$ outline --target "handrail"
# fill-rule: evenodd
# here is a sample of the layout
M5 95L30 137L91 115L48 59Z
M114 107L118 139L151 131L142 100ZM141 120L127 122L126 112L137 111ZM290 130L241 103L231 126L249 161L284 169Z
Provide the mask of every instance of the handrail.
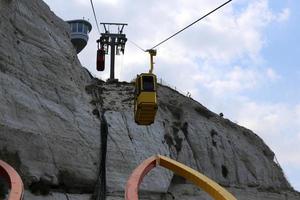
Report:
M8 200L22 200L23 198L24 189L22 180L18 173L9 165L3 161L1 159L0 162L0 176L4 178L9 183L10 191L8 198Z
M192 182L205 191L210 195L216 200L238 200L234 196L221 186L217 183L206 176L187 166L183 164L164 156L159 155L157 156L153 156L147 159L138 166L133 172L129 178L126 185L125 194L125 200L138 200L138 190L141 183L143 179L150 170L159 165L170 170Z

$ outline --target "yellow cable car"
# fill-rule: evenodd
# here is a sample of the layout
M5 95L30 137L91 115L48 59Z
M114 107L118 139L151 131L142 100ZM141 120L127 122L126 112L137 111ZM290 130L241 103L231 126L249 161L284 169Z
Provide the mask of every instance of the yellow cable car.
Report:
M135 91L134 110L134 114L135 122L140 125L150 125L154 122L156 113L158 108L156 94L157 84L157 80L156 75L152 74L153 68L153 58L156 54L156 50L147 50L150 54L151 62L151 68L149 72L150 73L143 73L137 76L135 83Z
M135 116L135 122L140 125L149 125L153 123L155 118L156 112L158 108L157 104L156 93L156 77L154 74L148 73L143 73L139 75L137 75L136 82L136 93L134 110Z

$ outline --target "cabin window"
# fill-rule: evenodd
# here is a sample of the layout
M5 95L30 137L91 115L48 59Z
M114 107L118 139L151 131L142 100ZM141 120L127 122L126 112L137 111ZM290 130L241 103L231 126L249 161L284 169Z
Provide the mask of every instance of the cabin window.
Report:
M72 32L77 32L77 23L73 23L71 24L72 28Z
M78 23L78 32L83 32L83 24L82 23Z
M144 76L142 80L143 80L143 90L146 91L154 91L154 78L151 76Z
M83 27L83 31L86 35L88 31L88 28L85 24Z

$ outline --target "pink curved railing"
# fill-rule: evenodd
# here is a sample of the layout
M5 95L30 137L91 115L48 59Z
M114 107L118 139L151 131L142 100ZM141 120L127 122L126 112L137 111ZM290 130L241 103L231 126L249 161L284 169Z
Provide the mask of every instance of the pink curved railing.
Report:
M156 156L152 156L144 161L134 170L129 179L127 182L125 190L125 200L137 200L139 199L138 194L139 187L143 179L152 169L156 167L157 163L156 164L157 160Z
M218 200L238 200L224 188L211 179L197 171L183 164L164 156L158 155L157 156L153 156L147 159L140 164L133 172L130 176L127 182L125 190L125 200L139 200L138 191L143 178L147 175L149 171L157 166L161 166L168 169L192 182L209 194L213 199Z
M9 165L3 161L1 159L0 161L0 176L4 178L7 182L8 183L10 188L10 192L8 198L8 200L21 200L23 199L23 195L24 189L22 180L18 173Z

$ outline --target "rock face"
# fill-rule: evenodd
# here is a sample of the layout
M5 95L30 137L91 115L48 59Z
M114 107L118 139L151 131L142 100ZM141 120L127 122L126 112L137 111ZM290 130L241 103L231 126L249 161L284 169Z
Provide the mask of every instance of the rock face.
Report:
M98 81L88 88L98 100L98 107L100 112L104 113L108 128L106 173L107 185L110 195L117 196L122 193L128 176L137 165L150 156L156 154L166 155L197 170L218 182L218 183L232 191L238 199L300 199L299 195L295 193L285 178L280 166L274 162L274 154L255 133L213 113L197 102L167 87L160 85L158 89L159 108L155 123L149 127L137 126L133 121L133 101L134 85L127 83L117 83L111 84ZM152 193L161 193L153 199L209 199L205 193L198 190L183 179L161 169L150 174L143 183L141 190L144 194Z
M24 1L10 0L0 0L0 33L1 37L0 46L0 158L9 162L21 173L27 187L35 187L40 182L55 187L61 186L92 191L97 174L97 165L99 153L100 127L98 119L92 115L91 97L87 95L84 89L90 78L88 74L81 65L77 58L76 53L70 41L67 24L53 14L45 3L39 0Z
M90 77L77 59L76 52L71 43L67 24L53 14L47 5L40 0L0 0L0 158L13 166L21 174L26 186L25 199L44 200L50 199L63 200L87 199L106 183L107 199L123 199L124 186L128 177L136 166L145 159L155 154L165 155L177 160L203 173L228 189L239 199L300 199L300 195L294 191L285 178L281 168L274 161L274 154L259 137L249 130L239 126L211 112L197 102L180 94L166 86L159 86L158 90L159 108L155 124L148 126L138 126L133 121L133 99L134 85L129 83L107 83ZM156 169L147 176L142 185L141 199L209 199L206 194L184 180L168 171L161 169ZM107 135L107 140L103 141L103 135ZM107 149L103 148L106 143Z

